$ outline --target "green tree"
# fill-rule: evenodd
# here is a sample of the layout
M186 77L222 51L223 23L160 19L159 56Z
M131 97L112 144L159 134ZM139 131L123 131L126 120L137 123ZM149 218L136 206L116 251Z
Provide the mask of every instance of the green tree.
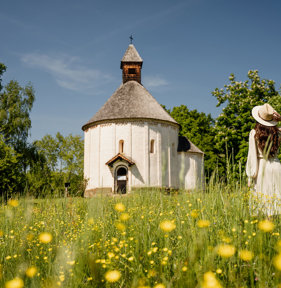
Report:
M217 88L211 93L217 98L218 102L217 107L223 106L222 112L215 121L215 147L221 157L220 158L220 166L224 172L225 170L230 156L236 167L235 171L238 172L238 163L241 163L242 170L243 172L247 158L249 131L255 126L255 122L251 115L251 111L254 106L263 104L278 99L275 97L280 97L278 92L275 88L275 84L273 80L261 79L257 70L248 72L248 78L245 82L237 81L233 73L229 76L230 84L224 85L224 88L220 89Z
M6 66L2 63L0 63L0 92L1 92L3 87L2 84L2 76L3 74L6 70Z
M8 178L18 180L18 182L14 181L10 188L6 185L4 186L3 182L0 183L0 188L3 193L10 193L12 188L14 192L18 192L22 193L25 187L25 174L31 159L35 155L31 155L34 150L32 146L27 141L29 130L31 127L31 122L29 114L32 108L35 97L33 87L29 84L22 88L17 81L11 81L5 86L2 85L2 78L3 74L6 70L6 66L0 62L0 133L3 151L6 151L7 155L12 155L9 158L12 162L2 162L2 172L7 179L7 183L11 183ZM21 171L21 177L14 177L11 169L9 168L11 163L16 161L17 165L16 172Z
M34 144L39 154L45 158L44 170L46 175L49 173L49 182L41 190L47 191L47 185L50 191L57 194L62 195L64 191L64 183L69 181L71 185L70 190L71 194L76 195L82 195L84 191L83 164L83 141L81 136L74 136L71 134L65 137L58 132L55 137L50 135L46 135L40 140L35 141ZM37 171L43 172L40 167L36 167ZM32 182L38 182L35 178L35 174ZM42 182L41 178L39 177L40 182ZM34 184L30 183L30 187Z
M33 88L30 84L22 88L17 81L11 81L4 87L4 91L0 95L0 132L4 137L4 141L8 144L12 145L16 149L14 150L19 150L26 146L29 131L31 127L31 122L29 114L32 108L35 97Z
M21 183L23 179L23 176L21 172L20 167L18 164L18 159L21 155L17 154L13 148L5 144L3 140L3 136L0 134L0 194L2 198L6 201L12 194L17 194L19 187L19 183Z
M172 108L172 111L168 111L173 118L181 125L180 129L179 134L186 137L199 148L204 152L204 159L205 173L208 178L215 169L217 164L216 155L214 151L214 127L213 129L214 121L209 113L207 116L205 113L194 110L190 110L184 105Z

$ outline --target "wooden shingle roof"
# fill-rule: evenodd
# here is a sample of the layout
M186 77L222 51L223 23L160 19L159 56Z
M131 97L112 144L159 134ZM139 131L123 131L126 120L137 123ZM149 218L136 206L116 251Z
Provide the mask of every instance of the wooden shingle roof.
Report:
M130 44L125 53L121 61L121 66L122 64L122 62L143 62L143 61L133 44Z
M111 167L112 167L114 163L118 160L127 162L129 166L131 166L135 164L134 162L123 154L121 153L119 153L116 155L108 161L105 164Z
M105 122L106 120L129 119L144 119L158 120L174 124L179 125L162 107L156 100L142 85L137 82L132 80L125 83L120 86L101 108L82 128L84 130L92 126L98 122Z
M187 138L183 136L179 136L178 139L178 145L177 152L186 152L195 153L204 154L204 152L203 152L188 139Z

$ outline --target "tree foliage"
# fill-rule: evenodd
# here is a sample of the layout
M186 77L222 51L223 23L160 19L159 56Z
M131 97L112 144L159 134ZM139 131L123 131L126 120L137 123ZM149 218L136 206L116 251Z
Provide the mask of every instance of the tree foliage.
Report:
M248 78L245 82L237 81L233 73L229 78L230 83L226 85L221 89L216 88L212 93L217 99L218 101L217 107L223 106L222 112L215 121L215 148L218 152L220 156L220 167L225 169L227 160L231 155L233 163L241 163L242 172L247 159L248 143L249 132L255 125L255 121L251 115L251 111L254 106L263 104L268 102L275 101L281 103L277 99L280 97L278 92L275 88L275 83L271 80L261 79L257 70L251 71L248 72Z
M23 180L23 176L20 168L18 164L18 159L21 155L17 154L13 148L5 144L3 140L3 136L0 134L0 194L2 198L6 201L12 194L16 194Z
M75 195L82 195L84 190L83 167L83 147L84 145L81 136L74 136L71 134L65 137L58 132L55 137L47 134L40 140L35 141L34 144L38 152L44 159L41 166L35 166L33 170L29 174L30 182L29 189L33 194L39 191L34 188L39 186L44 195L48 189L54 194L61 195L64 191L64 182L70 182L70 192ZM49 182L44 184L40 177L37 179L37 174L48 175ZM33 171L37 172L32 175Z
M11 145L17 150L19 149L27 143L28 133L31 127L30 112L32 108L35 97L33 88L30 84L22 88L17 81L11 81L4 87L4 91L0 95L0 132L4 137L6 143Z
M11 81L5 86L2 85L2 78L3 74L6 70L6 66L0 62L0 132L2 153L7 158L4 158L1 164L1 172L6 178L7 182L0 182L0 188L3 193L8 195L12 192L22 193L25 186L25 176L26 170L30 162L32 156L31 154L34 150L31 145L28 144L27 140L29 131L31 127L30 112L32 108L35 97L33 88L31 84L24 87L21 87L17 81ZM10 169L12 163L16 164L16 168L14 167L15 174L12 169ZM15 176L20 170L20 177L15 177Z

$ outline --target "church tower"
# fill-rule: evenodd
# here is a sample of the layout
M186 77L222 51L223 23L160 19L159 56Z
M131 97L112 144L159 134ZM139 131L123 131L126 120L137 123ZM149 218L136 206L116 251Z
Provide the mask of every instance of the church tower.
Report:
M133 44L130 44L125 53L121 61L121 63L120 68L123 70L122 75L123 80L123 84L127 82L127 81L134 80L141 84L141 72L143 61Z

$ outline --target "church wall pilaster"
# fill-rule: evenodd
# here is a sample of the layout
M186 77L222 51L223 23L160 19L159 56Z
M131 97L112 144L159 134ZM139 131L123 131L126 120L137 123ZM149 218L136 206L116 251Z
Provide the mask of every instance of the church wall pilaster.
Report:
M161 138L161 131L160 133L161 126L162 125L158 124L157 141L157 170L158 182L158 186L161 187L162 185L162 178L161 161L161 152L162 154L161 143L162 139Z

